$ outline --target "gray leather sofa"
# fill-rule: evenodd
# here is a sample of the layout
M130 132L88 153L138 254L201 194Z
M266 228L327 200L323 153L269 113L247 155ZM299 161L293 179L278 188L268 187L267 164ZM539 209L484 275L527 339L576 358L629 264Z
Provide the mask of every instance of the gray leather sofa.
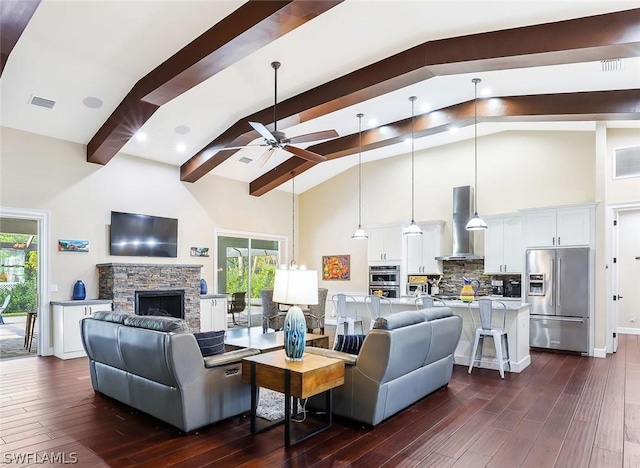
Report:
M333 414L342 416L374 426L432 392L448 384L452 374L455 350L460 338L462 329L462 319L452 313L449 307L436 307L427 309L405 311L376 319L373 329L367 333L358 356L341 352L311 347L306 348L306 352L339 358L345 361L345 384L333 390ZM323 408L323 399L316 396L310 402L310 407Z
M168 423L186 432L239 414L250 410L250 386L241 382L241 361L243 357L260 353L254 349L245 349L203 358L195 337L189 332L187 323L183 320L169 317L141 316L116 312L98 312L81 321L81 332L83 344L88 356L91 380L94 390L117 400Z

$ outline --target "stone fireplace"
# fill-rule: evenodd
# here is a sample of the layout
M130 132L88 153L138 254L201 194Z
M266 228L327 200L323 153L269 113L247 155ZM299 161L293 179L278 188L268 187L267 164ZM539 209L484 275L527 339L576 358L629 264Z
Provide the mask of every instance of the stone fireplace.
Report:
M183 317L188 323L190 328L194 331L200 330L200 281L202 265L168 264L144 264L108 263L97 265L99 276L99 288L98 295L99 299L107 299L113 301L113 309L120 312L137 313L136 309L142 294L143 302L152 302L142 307L157 309L162 309L175 316L166 309L176 309L175 299L159 299L162 295L183 296L179 299L181 305ZM164 315L163 311L158 313Z

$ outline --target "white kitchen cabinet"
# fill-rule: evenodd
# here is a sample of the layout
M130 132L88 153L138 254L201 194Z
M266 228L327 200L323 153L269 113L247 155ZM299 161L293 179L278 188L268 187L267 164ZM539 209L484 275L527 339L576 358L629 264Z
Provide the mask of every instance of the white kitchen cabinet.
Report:
M434 258L442 255L442 231L444 222L438 221L439 222L422 223L418 223L423 232L423 235L409 236L404 236L406 240L406 251L407 257L406 262L408 275L442 274L442 263Z
M212 331L227 330L227 322L228 300L226 295L207 295L201 296L200 305L200 331Z
M558 247L591 245L593 206L580 206L554 209L534 210L525 213L525 229L526 247Z
M524 245L522 231L521 217L517 215L515 216L485 217L488 227L484 234L484 250L485 254L484 269L485 274L523 274Z
M402 258L402 227L397 225L372 228L368 230L369 237L368 246L368 260L379 264L385 262L400 262Z
M86 317L90 317L94 312L101 311L112 311L112 301L91 300L89 301L71 301L51 302L53 314L53 336L54 355L61 359L66 359L86 356L82 343L80 329L80 320Z

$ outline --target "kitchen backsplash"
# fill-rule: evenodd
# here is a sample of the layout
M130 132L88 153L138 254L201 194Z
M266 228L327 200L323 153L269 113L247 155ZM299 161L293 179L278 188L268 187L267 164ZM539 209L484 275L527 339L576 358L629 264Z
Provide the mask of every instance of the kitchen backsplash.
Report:
M480 284L478 294L483 295L490 295L492 291L491 279L501 279L505 280L514 279L519 280L521 276L517 275L497 276L484 274L484 260L480 259L476 260L465 260L443 261L443 278L440 284L440 294L459 294L463 284L463 278L474 280L478 280Z

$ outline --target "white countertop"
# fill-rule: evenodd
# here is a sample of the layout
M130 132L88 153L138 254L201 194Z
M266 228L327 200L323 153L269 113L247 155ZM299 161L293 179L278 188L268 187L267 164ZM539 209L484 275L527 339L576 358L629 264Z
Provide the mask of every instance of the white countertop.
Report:
M507 298L487 296L490 298L499 302L503 302L508 310L518 310L530 307L528 303L522 303L520 298ZM401 306L411 306L411 308L415 307L415 298L406 296L405 297L395 298L390 298L391 303L394 308ZM468 308L468 303L458 300L445 300L443 301L448 307L455 308ZM364 303L365 295L349 294L359 303ZM471 307L478 308L477 303L472 303ZM437 307L440 302L436 302Z

